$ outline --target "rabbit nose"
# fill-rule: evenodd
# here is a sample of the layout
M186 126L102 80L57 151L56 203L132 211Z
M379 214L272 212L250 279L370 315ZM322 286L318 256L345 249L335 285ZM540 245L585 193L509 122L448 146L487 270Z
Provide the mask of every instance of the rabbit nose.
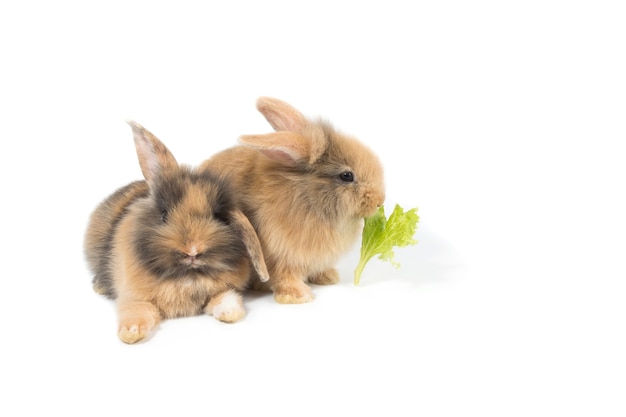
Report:
M198 253L197 247L194 245L187 251L185 251L185 254L189 257L194 258Z
M199 251L195 245L193 245L193 246L182 251L182 261L186 264L188 264L193 265L197 260L197 256L199 255Z

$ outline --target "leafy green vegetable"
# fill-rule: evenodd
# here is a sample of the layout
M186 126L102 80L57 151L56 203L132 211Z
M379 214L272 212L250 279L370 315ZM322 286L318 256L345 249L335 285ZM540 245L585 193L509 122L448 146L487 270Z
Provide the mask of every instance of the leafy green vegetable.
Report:
M362 235L362 244L360 254L360 260L355 270L354 277L354 284L358 286L361 275L365 266L372 257L378 255L379 259L389 262L397 269L400 265L393 260L395 255L393 251L394 247L403 247L416 244L418 242L413 239L419 219L416 207L405 212L397 203L395 207L388 219L386 218L383 205L378 209L374 215L365 219Z

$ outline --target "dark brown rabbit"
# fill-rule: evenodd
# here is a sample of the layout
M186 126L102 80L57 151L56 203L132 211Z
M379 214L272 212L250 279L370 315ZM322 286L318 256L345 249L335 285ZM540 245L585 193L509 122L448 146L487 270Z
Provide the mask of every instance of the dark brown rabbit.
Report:
M260 240L270 275L269 285L278 303L301 303L310 301L315 297L306 282L317 284L334 284L340 279L334 266L339 257L350 249L358 238L365 217L372 215L384 201L385 195L382 166L376 155L359 141L335 130L329 123L319 120L311 120L287 103L273 98L261 97L257 102L257 107L273 127L276 132L259 135L247 135L240 138L241 145L222 151L200 165L200 169L210 169L231 182L239 205L253 224Z
M236 206L225 180L215 177L208 169L200 171L179 165L168 149L152 134L136 123L130 121L139 162L145 181L134 182L118 190L99 205L91 215L85 239L85 253L89 266L94 274L93 283L95 291L116 300L119 318L118 338L127 343L135 343L149 335L163 319L208 313L223 322L235 322L244 317L245 312L240 291L244 290L253 276L265 282L268 276L257 235L247 218Z

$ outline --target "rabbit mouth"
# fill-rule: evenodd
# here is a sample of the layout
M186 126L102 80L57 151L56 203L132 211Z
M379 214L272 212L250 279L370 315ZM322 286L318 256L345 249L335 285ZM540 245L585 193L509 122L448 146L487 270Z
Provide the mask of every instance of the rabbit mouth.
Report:
M180 263L184 266L191 269L197 269L201 267L207 265L203 259L199 259L204 255L198 249L196 245L192 245L192 246L183 251L179 254L180 258Z
M364 218L369 217L375 213L377 209L381 207L384 203L385 197L383 193L370 192L366 194L364 199L362 201L359 215Z
M362 218L366 218L372 216L380 206L381 205L375 204L370 204L372 203L365 205L362 206L360 211L359 212L359 217Z
M186 256L180 260L182 261L180 261L182 265L191 269L198 269L203 267L206 266L206 262L204 260L200 259L199 259L197 255L184 255Z

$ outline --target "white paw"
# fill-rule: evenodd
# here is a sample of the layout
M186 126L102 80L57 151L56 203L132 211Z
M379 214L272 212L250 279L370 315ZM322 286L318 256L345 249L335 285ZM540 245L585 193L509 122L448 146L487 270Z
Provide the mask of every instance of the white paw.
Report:
M208 313L214 316L218 320L225 322L235 322L241 319L245 316L245 310L241 295L233 290L229 290L219 295L209 303L209 309Z

